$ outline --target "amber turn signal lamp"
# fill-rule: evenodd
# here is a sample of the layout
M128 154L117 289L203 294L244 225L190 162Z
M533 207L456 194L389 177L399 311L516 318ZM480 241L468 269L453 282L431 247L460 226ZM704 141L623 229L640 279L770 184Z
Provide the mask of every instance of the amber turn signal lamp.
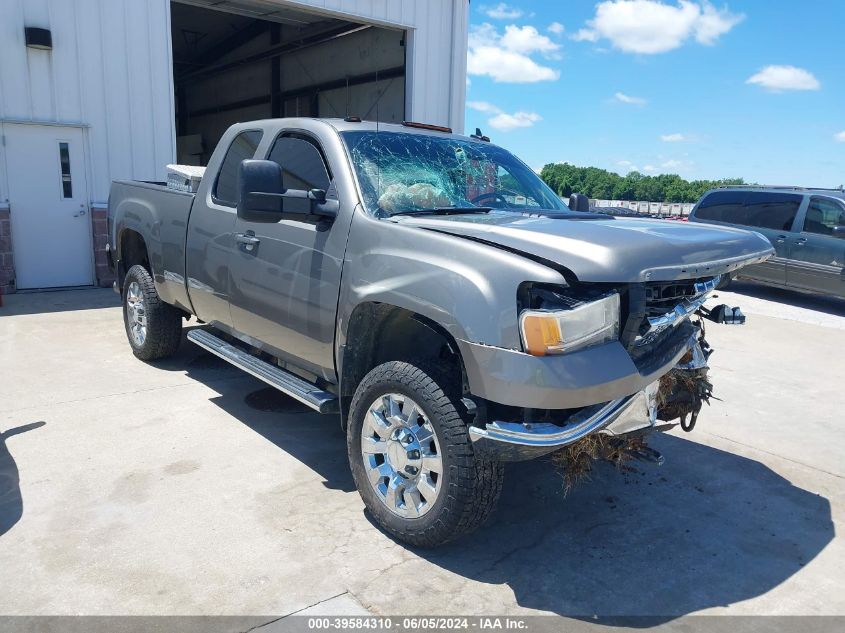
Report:
M545 315L525 315L522 320L522 331L525 348L528 353L537 356L544 356L549 349L553 349L561 344L562 339L558 321Z

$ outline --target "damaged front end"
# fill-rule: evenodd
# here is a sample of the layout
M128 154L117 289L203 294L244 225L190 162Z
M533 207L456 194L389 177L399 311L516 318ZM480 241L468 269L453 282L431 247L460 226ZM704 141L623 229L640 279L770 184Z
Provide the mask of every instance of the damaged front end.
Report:
M703 404L708 404L713 392L713 386L708 377L708 360L713 351L705 336L705 319L716 323L740 325L745 323L745 317L739 308L722 304L708 310L704 304L720 281L720 276L707 280L693 282L692 288L693 295L685 297L668 312L663 312L665 304L677 298L678 284L658 284L652 290L646 303L643 339L660 335L661 331L673 326L679 321L689 317L695 331L689 339L687 352L671 370L660 378L657 393L657 419L679 425L686 432L693 430ZM690 286L681 284L681 293L689 291ZM671 289L667 294L666 287Z
M703 403L709 404L713 389L708 377L708 360L713 351L705 338L704 324L700 320L696 324L699 333L691 338L689 351L674 368L660 379L656 399L656 413L659 420L670 422L677 420L684 431L688 432L693 430Z
M522 421L488 421L469 428L475 451L490 458L505 461L517 461L550 454L565 472L566 488L589 472L591 462L605 460L619 464L633 459L661 464L663 457L645 444L647 436L654 432L667 431L679 425L686 431L693 430L702 406L712 398L713 387L708 376L708 359L713 351L705 337L704 320L740 324L746 319L738 309L722 306L709 310L703 306L719 282L719 276L713 278L639 285L629 293L627 315L620 338L643 376L653 376L652 382L639 392L626 397L582 408L555 419L546 412L544 417L536 410L525 410Z
M634 460L662 465L664 461L663 455L647 445L647 438L653 432L665 432L679 425L686 433L693 430L702 407L712 396L713 386L708 377L708 360L713 351L706 339L703 321L699 319L693 324L697 332L689 338L689 349L679 362L652 387L654 398L650 401L649 424L642 423L638 428L622 428L612 425L593 435L585 437L562 448L552 454L553 461L562 471L564 483L564 492L568 493L577 483L589 477L593 464L597 461L609 462L623 469L631 469L627 463Z
M624 470L632 468L626 463L634 460L662 465L664 458L660 453L646 444L648 436L653 432L665 432L679 425L687 433L694 429L703 404L708 404L713 396L713 385L710 381L708 359L714 351L705 338L705 319L718 323L731 324L745 324L745 317L739 308L719 305L711 310L704 307L703 302L710 295L707 290L698 299L686 301L671 312L647 318L647 335L656 332L655 324L672 324L692 314L697 318L690 324L696 329L689 339L688 350L675 366L660 378L653 390L655 394L653 408L649 409L650 423L617 434L613 424L594 435L585 437L553 453L553 461L562 470L564 481L564 492L568 493L579 481L587 478L596 460L609 462Z

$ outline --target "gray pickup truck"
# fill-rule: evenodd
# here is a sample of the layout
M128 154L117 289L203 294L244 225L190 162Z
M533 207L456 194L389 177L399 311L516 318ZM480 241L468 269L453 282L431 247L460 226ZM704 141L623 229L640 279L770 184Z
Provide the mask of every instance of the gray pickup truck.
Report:
M596 434L617 438L668 428L656 394L658 381L677 366L705 366L702 329L692 316L705 314L704 301L722 276L772 256L772 247L762 236L745 230L642 219L620 219L571 211L526 165L479 133L468 138L434 126L301 118L258 121L231 126L216 148L195 194L154 182L116 181L109 200L111 257L117 274L129 344L137 357L148 362L174 354L181 341L183 319L193 316L204 326L190 328L186 338L322 413L338 415L348 439L348 456L354 480L369 512L386 531L411 544L434 547L481 525L495 507L502 485L503 461L540 457Z

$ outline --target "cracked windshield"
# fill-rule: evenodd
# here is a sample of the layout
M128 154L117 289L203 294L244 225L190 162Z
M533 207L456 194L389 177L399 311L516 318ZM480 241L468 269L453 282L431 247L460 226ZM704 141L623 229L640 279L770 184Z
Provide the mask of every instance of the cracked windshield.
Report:
M380 216L422 213L483 212L495 209L518 211L545 209L552 210L566 210L565 206L531 169L502 148L483 142L421 134L382 132L345 132L342 136L348 147L367 211Z

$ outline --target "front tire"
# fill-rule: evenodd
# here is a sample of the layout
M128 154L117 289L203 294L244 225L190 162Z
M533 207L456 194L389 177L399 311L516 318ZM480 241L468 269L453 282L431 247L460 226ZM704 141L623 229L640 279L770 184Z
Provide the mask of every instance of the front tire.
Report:
M458 400L452 393L449 380L438 376L436 371L421 368L405 362L393 361L378 366L368 373L357 388L350 407L347 435L348 455L354 480L367 509L381 527L400 540L415 546L432 547L446 543L474 530L484 523L494 510L502 488L503 467L500 463L481 460L475 456Z
M161 300L157 293L153 280L149 272L142 265L135 265L130 268L124 281L122 297L124 322L128 339L134 355L141 360L148 361L169 357L177 351L181 340L182 314L179 310Z

